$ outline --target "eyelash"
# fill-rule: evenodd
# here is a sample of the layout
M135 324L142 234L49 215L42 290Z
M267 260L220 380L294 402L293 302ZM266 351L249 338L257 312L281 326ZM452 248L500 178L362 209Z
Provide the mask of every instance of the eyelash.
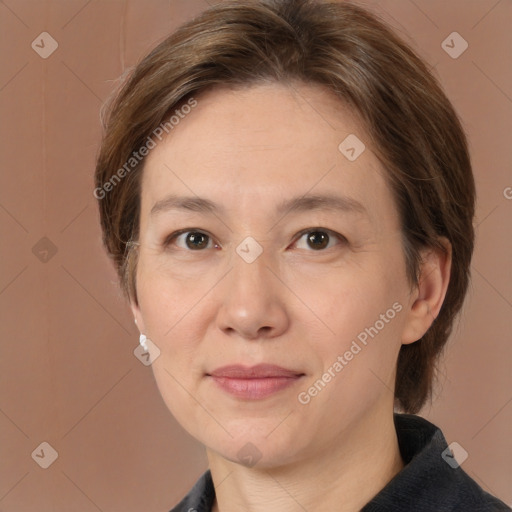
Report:
M328 234L329 239L327 248L319 249L318 250L310 249L311 252L323 252L331 248L329 245L333 238L338 240L342 244L347 244L348 240L342 235L334 231L324 228L317 227L305 229L299 232L294 239L294 246L305 235L317 232ZM202 230L191 228L177 231L169 235L164 241L163 246L167 249L179 236L192 233L204 235L208 237L208 244L213 242L215 248L220 248L220 244L215 243L213 237L207 232ZM200 249L194 250L181 247L181 249L191 252L201 252L206 249Z

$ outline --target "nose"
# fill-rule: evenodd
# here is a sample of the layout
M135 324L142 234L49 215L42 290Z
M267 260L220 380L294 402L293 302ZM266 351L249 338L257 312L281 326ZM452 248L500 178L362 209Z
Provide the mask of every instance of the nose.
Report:
M225 333L232 336L237 335L245 339L250 340L273 338L280 336L289 328L290 320L286 302L286 291L285 287L269 268L267 259L263 254L253 262L248 263L235 254L232 268L223 284L221 303L219 307L216 320L219 328Z

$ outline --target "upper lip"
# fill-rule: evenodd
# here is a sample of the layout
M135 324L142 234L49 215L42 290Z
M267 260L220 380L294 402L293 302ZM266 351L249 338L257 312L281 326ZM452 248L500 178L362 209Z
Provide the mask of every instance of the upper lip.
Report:
M229 365L220 367L209 373L207 375L218 377L231 378L248 379L280 377L297 377L303 375L303 373L271 364L260 364L250 367L242 365Z

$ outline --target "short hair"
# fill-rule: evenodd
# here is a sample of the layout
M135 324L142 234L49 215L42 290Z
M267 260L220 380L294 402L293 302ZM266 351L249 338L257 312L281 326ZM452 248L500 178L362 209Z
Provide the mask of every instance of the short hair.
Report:
M417 412L431 396L438 358L451 332L454 319L462 306L468 285L474 241L473 219L475 206L475 187L465 133L457 115L438 82L421 58L377 16L354 4L308 0L229 0L213 6L182 26L157 46L135 67L110 103L104 122L105 132L97 159L95 181L104 243L116 266L123 289L131 300L137 301L135 277L139 229L141 174L145 160L138 151L147 144L160 125L169 128L168 116L205 90L223 86L241 88L265 82L318 84L331 91L361 118L385 172L400 218L407 275L412 287L418 284L422 250L428 248L445 249L440 240L444 236L452 245L452 264L449 284L442 308L428 331L417 342L402 346L398 356L395 389L395 406L406 412Z

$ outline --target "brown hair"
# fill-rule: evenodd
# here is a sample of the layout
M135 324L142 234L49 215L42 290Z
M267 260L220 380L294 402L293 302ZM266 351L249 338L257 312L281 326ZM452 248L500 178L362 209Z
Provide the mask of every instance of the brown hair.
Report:
M118 270L124 290L136 302L135 275L139 221L141 169L145 160L138 153L159 126L168 121L169 116L194 95L218 85L241 87L264 81L291 83L297 81L325 86L359 114L375 147L377 156L386 170L401 218L407 271L411 284L417 284L421 259L420 250L427 247L443 248L438 238L445 237L451 242L453 260L448 291L440 313L421 340L401 347L398 359L395 392L397 406L408 412L417 412L431 393L437 358L449 336L455 316L461 308L468 285L470 264L474 241L473 221L475 188L465 135L456 113L437 82L421 59L374 15L351 3L325 3L312 0L240 0L223 2L207 10L169 36L137 65L110 105L95 175L104 243ZM125 163L138 154L131 169Z

